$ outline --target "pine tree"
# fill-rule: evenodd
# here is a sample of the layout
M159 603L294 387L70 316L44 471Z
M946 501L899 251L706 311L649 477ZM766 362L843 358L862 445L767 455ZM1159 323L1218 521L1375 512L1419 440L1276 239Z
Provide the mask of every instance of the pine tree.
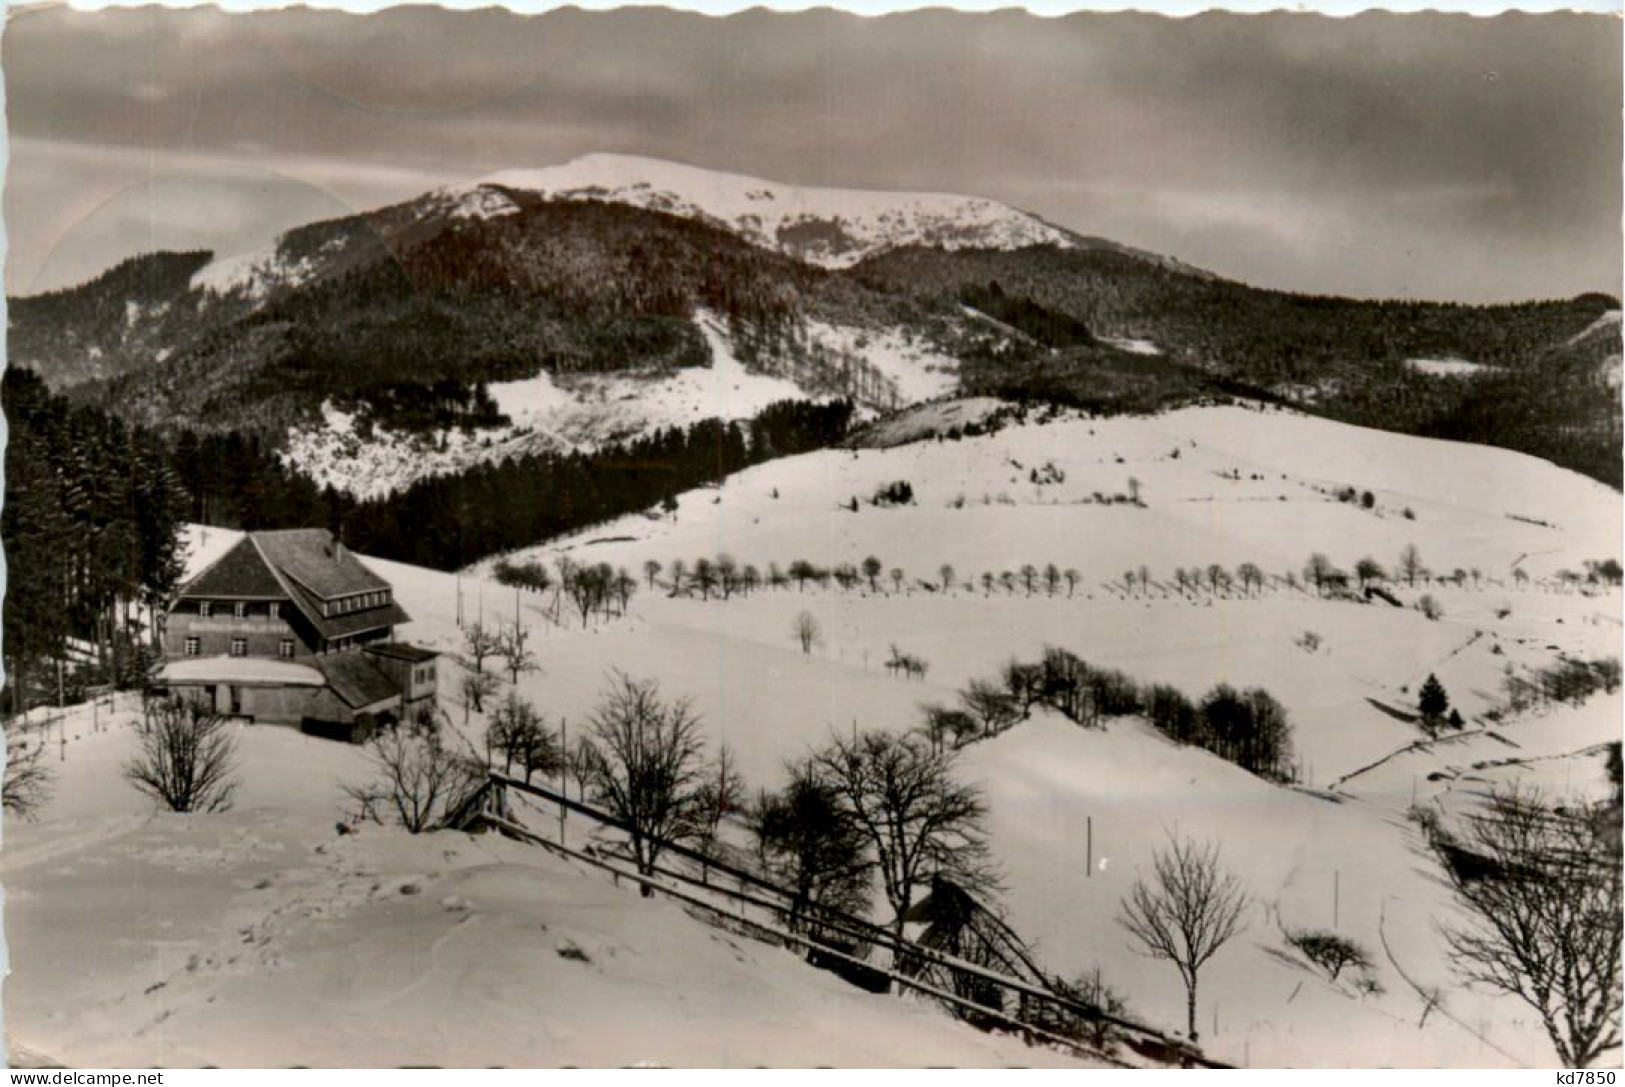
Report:
M1418 707L1425 723L1435 727L1444 717L1450 707L1449 700L1445 689L1436 676L1430 673L1419 692Z

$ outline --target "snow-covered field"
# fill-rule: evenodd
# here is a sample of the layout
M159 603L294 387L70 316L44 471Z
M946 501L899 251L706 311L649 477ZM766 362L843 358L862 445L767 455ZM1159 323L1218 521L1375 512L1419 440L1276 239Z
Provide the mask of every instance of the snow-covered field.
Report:
M1414 803L1458 810L1491 785L1524 775L1557 795L1595 795L1604 783L1598 745L1620 736L1620 696L1487 725L1504 670L1620 653L1620 594L1557 591L1555 572L1619 554L1620 495L1519 454L1351 428L1285 412L1205 407L1148 419L1072 420L1009 427L990 437L818 454L772 462L682 498L674 517L628 517L530 553L623 566L643 583L643 564L731 553L741 564L858 562L869 553L906 572L902 588L767 590L721 603L640 590L625 617L590 622L484 579L486 564L457 576L370 560L414 618L404 636L456 654L458 595L467 619L528 624L541 668L518 685L550 719L581 729L613 666L693 701L711 741L730 744L751 787L778 785L783 763L841 729L915 727L921 702L951 703L962 684L1050 644L1198 696L1215 681L1268 688L1290 711L1304 784L1274 787L1204 752L1176 747L1134 718L1086 731L1046 712L962 753L960 772L983 788L1008 917L1053 972L1071 977L1097 967L1142 1021L1182 1030L1185 998L1172 967L1136 955L1115 920L1118 900L1171 832L1213 839L1252 895L1247 931L1204 968L1198 1004L1202 1047L1218 1059L1254 1065L1549 1065L1556 1059L1531 1012L1513 1000L1460 986L1445 961L1437 925L1454 907L1405 811ZM5 1000L12 1045L76 1063L1052 1063L1058 1055L973 1032L908 999L864 996L788 955L720 932L530 848L445 833L416 839L372 828L340 838L341 782L361 772L358 750L271 728L242 729L244 792L233 815L185 818L152 815L117 777L130 730L91 731L82 712L72 717L57 796L36 824L6 823L3 863L13 972ZM1463 586L1392 586L1404 607L1324 600L1278 581L1317 550L1345 569L1368 553L1388 567L1413 542L1434 571L1478 570ZM1380 994L1326 981L1285 945L1282 927L1334 927L1372 952ZM1271 580L1255 598L1178 595L1169 583L1173 568L1255 561ZM1468 725L1435 744L1387 710L1414 708L1418 683L1436 672ZM1076 589L984 590L979 575L1053 563L1080 572ZM930 662L923 682L893 677L881 667L892 643ZM789 627L804 608L822 625L822 645L803 655ZM869 506L876 487L910 480L913 506ZM460 725L455 664L442 667L443 706ZM230 544L231 534L211 529L193 566ZM1436 623L1411 606L1425 590L1444 605ZM1373 492L1370 509L1334 497L1345 486ZM1153 586L1128 593L1123 575L1144 565ZM1419 990L1438 985L1445 1001L1426 1018ZM115 904L93 893L112 880L122 889ZM1136 490L1145 504L1099 501Z

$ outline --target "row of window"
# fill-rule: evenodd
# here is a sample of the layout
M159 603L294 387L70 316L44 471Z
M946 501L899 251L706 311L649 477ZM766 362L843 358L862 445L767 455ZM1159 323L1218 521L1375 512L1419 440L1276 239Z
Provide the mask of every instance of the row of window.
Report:
M198 603L198 613L200 617L211 617L214 613L214 602L205 600ZM232 604L234 618L247 618L249 606L247 602L239 601ZM273 619L278 618L280 613L280 602L272 601L267 604L268 609L266 614Z
M413 668L413 680L415 684L422 685L433 682L434 678L434 664L430 664Z
M230 640L229 655L233 657L247 657L248 653L247 638L235 637ZM199 656L201 651L200 637L188 636L184 642L184 655L190 657ZM293 639L281 639L279 645L278 654L280 658L289 659L295 657L296 645Z
M368 609L386 604L389 600L389 591L371 591L337 600L324 602L322 608L324 616L340 615Z

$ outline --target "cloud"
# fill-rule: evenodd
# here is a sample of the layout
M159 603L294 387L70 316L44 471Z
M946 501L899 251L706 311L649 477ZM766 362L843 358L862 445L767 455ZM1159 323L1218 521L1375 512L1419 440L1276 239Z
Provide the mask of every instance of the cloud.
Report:
M12 282L48 282L111 259L135 219L96 234L84 225L89 210L133 185L145 185L156 211L151 237L216 237L231 245L320 206L367 207L506 167L546 165L599 149L651 154L793 182L970 192L1006 200L1073 228L1135 244L1262 284L1315 291L1493 300L1619 288L1621 23L1598 16L1203 16L1190 19L1094 14L1040 20L1012 10L983 16L930 10L869 20L824 10L788 15L756 10L721 20L662 9L560 10L537 16L405 7L366 17L304 9L233 16L213 9L77 12L53 7L14 15L3 45L14 150ZM153 185L155 177L215 177L190 221L176 187ZM60 258L71 230L83 258ZM250 197L247 206L226 198L233 183ZM239 209L241 224L211 225Z

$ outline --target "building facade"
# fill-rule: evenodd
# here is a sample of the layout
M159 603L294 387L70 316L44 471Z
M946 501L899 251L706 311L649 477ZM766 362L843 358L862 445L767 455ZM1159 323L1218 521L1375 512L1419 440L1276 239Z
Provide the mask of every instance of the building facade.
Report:
M162 623L164 662L155 680L171 692L209 703L216 712L249 720L299 725L314 732L360 738L351 726L387 724L435 704L436 653L394 641L395 626L410 621L387 582L367 568L325 529L298 529L248 534L182 588Z

